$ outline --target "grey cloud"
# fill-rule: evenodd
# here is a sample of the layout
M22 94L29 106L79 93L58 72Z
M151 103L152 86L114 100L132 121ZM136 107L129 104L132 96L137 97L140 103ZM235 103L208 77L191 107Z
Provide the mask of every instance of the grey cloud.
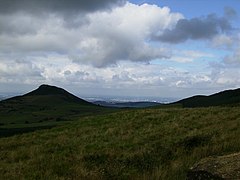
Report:
M5 62L0 62L0 82L21 82L26 83L30 82L41 81L45 80L45 76L44 78L42 74L43 70L43 69L36 66L30 62L23 60L15 60L11 61Z
M174 28L170 30L170 29L165 30L160 36L156 37L155 38L160 41L171 43L176 43L183 42L189 39L195 40L204 39L208 39L213 37L223 32L226 32L232 29L231 25L229 21L226 17L218 17L214 14L211 14L206 17L196 18L194 18L189 20L187 19L181 19L179 20Z
M239 87L240 79L239 80L240 74L239 68L232 67L228 68L225 67L227 66L223 66L221 67L214 67L214 70L213 68L211 76L212 80L212 84L214 84L216 86L221 86L226 88L224 89L231 87L231 88L235 88Z
M224 11L225 17L229 18L233 18L237 16L237 12L231 7L226 6L224 9Z
M153 59L162 59L169 58L169 52L164 50L151 47L144 49L144 47L140 45L138 49L141 52L134 50L133 46L128 46L127 41L126 44L123 44L112 48L108 50L109 49L104 49L104 46L101 47L103 51L99 52L96 52L88 53L81 55L70 56L70 59L75 63L83 63L87 64L90 63L94 66L99 68L109 66L107 65L115 64L119 61L129 60L132 61L148 62ZM129 49L124 48L124 46L129 47Z
M36 6L40 3L46 5L48 1L37 1L34 5L35 0L31 1L28 5L24 6L29 0L23 1L21 5L17 6L18 1L9 0L13 4L8 6L16 6L16 12L12 11L13 14L2 13L0 6L0 43L0 47L1 53L7 57L11 54L21 54L26 57L33 56L38 57L37 53L48 56L48 54L55 53L61 55L65 55L71 59L74 63L85 64L91 64L97 67L102 67L115 64L120 61L130 60L131 61L142 61L147 62L154 59L168 58L171 54L161 46L155 47L148 38L156 29L162 29L175 23L182 16L176 13L172 13L164 8L156 7L154 8L150 5L139 6L131 3L127 3L123 6L118 8L114 8L110 11L106 10L107 11L88 12L83 17L81 13L72 14L72 20L67 21L68 17L62 16L58 14L49 14L45 16L36 16L23 12L29 10L32 5ZM61 5L65 2L72 6L73 2L76 2L76 6L80 3L86 4L90 2L76 1L59 1ZM58 2L54 0L49 2L45 12L50 12L53 2ZM109 4L123 4L124 0L114 0ZM133 12L136 12L142 16L128 16ZM104 4L111 1L100 1ZM63 13L68 12L62 9ZM99 3L99 1L89 1ZM152 15L148 16L148 11ZM2 3L7 4L8 1ZM38 7L44 9L43 6ZM70 7L65 8L69 9Z
M90 77L90 74L88 72L79 70L77 71L66 70L62 72L64 74L64 78L63 80L61 76L58 76L57 78L58 80L66 83L68 82L75 83L80 83L80 82L84 84L94 82L96 82L97 84L98 80L94 78L96 77Z
M114 81L118 81L119 83L119 81L128 82L133 82L134 81L129 73L130 72L124 71L119 74L116 74L112 76L112 80Z
M71 71L70 70L66 70L65 72L64 70L64 75L69 76L67 75L71 75Z
M87 13L102 10L107 10L112 8L115 6L125 5L125 0L86 0L88 1L80 0L26 0L22 1L18 0L0 0L0 33L5 33L13 35L21 35L29 33L35 33L39 29L35 26L40 24L42 22L36 22L40 17L43 20L49 19L51 15L55 15L62 18L64 20L63 23L64 26L70 28L75 28L79 26L88 22L86 16ZM21 18L25 16L25 19Z
M97 37L98 42L96 47L95 44L84 48L82 54L78 56L78 54L70 56L70 59L75 63L90 63L96 67L105 67L112 64L116 64L118 61L122 61L126 60L147 62L153 59L160 59L169 58L170 54L168 50L161 48L155 48L148 44L145 44L137 39L131 39L127 37L119 36L117 33L115 36L102 38L101 36Z
M125 0L100 0L102 1L96 0L44 0L22 0L24 1L16 0L0 0L0 14L10 14L18 12L26 12L32 14L47 12L58 13L70 14L75 13L81 11L93 11L110 8L116 5L121 5L125 3Z
M224 65L229 65L234 67L239 68L240 64L240 47L236 48L238 49L235 49L232 55L228 55L224 57L223 62L226 64Z
M88 72L78 71L74 74L77 76L81 77L85 76L89 76L89 73Z
M40 29L44 21L44 19L40 19L36 17L33 18L33 17L22 14L13 14L9 15L0 15L0 35L3 34L12 35L10 36L19 35L24 35L28 34L33 35Z

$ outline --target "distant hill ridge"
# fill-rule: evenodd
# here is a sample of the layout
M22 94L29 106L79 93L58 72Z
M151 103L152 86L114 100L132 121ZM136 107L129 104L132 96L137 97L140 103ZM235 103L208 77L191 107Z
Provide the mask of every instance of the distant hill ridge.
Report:
M143 108L156 106L161 105L161 103L146 101L129 102L114 102L98 101L94 101L96 102L92 102L95 104L107 107L125 108Z
M59 96L63 97L65 101L75 102L79 102L88 104L92 104L76 96L61 88L54 86L52 86L44 84L40 86L37 89L30 92L24 95L23 96L23 97L30 96Z
M104 106L111 106L116 107L112 104L106 104L106 102L102 102L100 103L96 102L94 104L86 101L76 96L61 88L54 86L43 84L36 89L22 96L19 96L4 100L2 101L17 100L26 98L31 99L36 102L40 100L41 101L45 100L50 101L53 103L56 101L59 103L69 102L72 103L79 103L77 104L96 106L95 104L96 104ZM207 96L201 95L199 95L187 98L181 100L176 102L170 103L170 105L174 105L179 104L183 107L204 107L215 106L234 105L240 106L240 88L232 90L227 90ZM144 106L144 107L157 105L159 104L151 104L146 105L146 102L136 102L134 103L128 102L126 103L120 103L116 105L117 106L124 107L140 107ZM159 106L163 106L165 105L161 105Z
M38 124L51 122L52 124L57 123L60 121L64 121L76 116L81 116L92 115L106 112L108 109L94 104L86 101L76 96L61 88L44 84L40 86L36 89L26 94L19 96L14 97L0 101L0 115L1 119L0 123L5 125L12 124L30 124L35 126L34 123ZM1 137L1 131L0 134Z
M233 105L240 105L240 88L232 90L227 90L214 94L207 96L200 95L191 97L184 99L181 100L174 103L172 104L180 104L184 107L205 107L214 106Z
M36 89L26 94L19 96L14 97L0 101L0 137L10 136L16 134L21 134L21 133L34 131L40 129L52 128L53 127L66 122L78 119L81 117L92 115L103 114L107 112L112 111L111 109L102 107L86 101L72 94L61 88L44 84L40 86Z
M54 86L52 86L44 84L40 86L37 89L30 92L24 95L47 95L60 94L62 95L71 94L69 93L65 90L61 88Z

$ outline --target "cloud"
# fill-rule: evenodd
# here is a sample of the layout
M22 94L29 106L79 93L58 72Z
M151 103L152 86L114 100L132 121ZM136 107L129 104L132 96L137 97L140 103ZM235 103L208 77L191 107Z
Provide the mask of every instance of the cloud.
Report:
M42 76L43 69L40 68L36 66L30 62L26 61L15 60L13 61L6 61L8 62L1 61L0 64L0 82L3 83L14 83L12 82L18 83L20 82L28 84L30 83L34 83L34 81L38 81L40 82L46 79Z
M222 65L222 67L227 68L233 69L234 68L239 68L240 66L240 33L236 34L232 35L234 36L220 36L216 39L213 40L212 44L219 48L224 48L224 50L228 50L228 52L223 58L221 63Z
M112 8L119 6L123 6L126 2L125 0L90 0L86 1L82 0L67 0L69 1L61 0L23 0L25 1L12 0L6 1L2 0L0 3L0 33L8 33L14 35L18 34L20 35L28 33L36 33L39 27L40 29L42 25L45 25L44 21L54 16L60 18L61 18L63 25L68 28L73 28L87 23L86 14L91 13L97 11L111 11Z
M239 38L233 33L238 33L236 29L232 31L231 21L237 16L232 8L225 8L225 15L221 17L214 15L189 19L185 19L181 13L174 13L167 7L160 7L156 5L144 4L138 5L120 0L68 1L27 0L21 1L13 0L2 2L0 10L0 91L8 84L32 84L37 85L43 83L53 84L64 87L75 87L75 92L80 93L85 87L85 93L96 93L108 95L111 90L112 94L121 95L125 92L136 96L136 88L141 95L148 94L159 96L189 95L193 92L201 93L200 90L204 89L208 92L216 87L220 89L239 85ZM176 45L174 44L191 40L209 39L211 44L207 47L197 41L190 45L186 44ZM211 61L218 62L220 58L225 56L221 62L209 68L207 63ZM170 44L162 43L163 42L170 42Z
M11 87L14 92L14 83L16 92L16 87L21 81L21 85L30 85L32 86L24 91L30 90L43 83L52 84L66 88L77 94L84 95L123 95L123 92L134 96L138 90L138 96L145 95L159 96L163 97L188 96L195 93L212 93L225 88L236 87L239 83L239 68L231 69L215 68L216 72L211 74L211 70L187 70L183 67L179 67L166 65L157 64L121 61L116 65L103 68L99 68L84 64L76 64L72 62L65 56L53 55L51 57L47 56L40 59L33 59L32 62L20 60L8 61L10 60L0 61L0 87ZM19 89L17 90L20 91L25 88ZM236 76L231 75L236 73ZM4 88L1 89L2 92Z
M24 14L19 14L1 15L0 13L0 35L9 35L13 36L24 35L32 35L36 34L39 29L41 29L41 25L44 23L44 19L41 19L37 17L32 17L28 15Z
M233 47L236 42L236 37L227 35L225 34L220 34L216 36L215 36L212 40L210 45L215 48L230 49Z
M239 72L240 64L240 44L239 42L240 34L236 34L233 36L228 37L222 36L224 37L219 36L219 42L217 47L224 48L224 50L227 50L227 53L220 57L219 61L209 63L212 69L212 73L211 75L212 83L216 86L220 86L225 88L239 88L240 81L239 76L240 78L240 70Z
M76 13L83 11L85 12L109 9L113 7L114 6L123 5L125 2L125 0L90 0L86 1L82 0L49 0L26 0L22 1L16 0L9 0L7 1L1 0L0 13L1 14L10 14L18 12L24 12L32 14L41 13L51 13L66 14L64 15Z
M214 68L211 75L212 82L210 83L214 85L215 86L219 86L224 88L222 89L231 88L239 88L240 81L239 76L240 78L240 73L239 68L227 68L224 66L216 66L218 67L214 67Z
M174 43L178 43L186 41L191 39L192 40L204 40L212 38L216 35L221 34L219 33L224 33L232 29L232 27L229 21L226 17L217 17L214 13L209 15L205 17L195 18L189 19L191 20L185 19L181 19L177 22L176 26L172 29L166 29L163 33L158 36L154 37L158 40L163 42Z
M236 67L238 67L239 69L240 65L240 47L238 47L238 49L237 47L231 55L229 55L225 56L223 61L225 61L223 62L227 65L230 65Z
M106 88L117 89L121 88L132 89L156 89L160 87L169 87L173 88L184 87L183 83L191 85L207 82L203 79L204 74L200 73L193 74L180 69L159 65L148 64L135 62L120 62L115 66L110 66L103 68L99 68L88 65L77 64L71 63L66 57L63 64L59 64L57 60L60 57L51 57L51 62L42 60L40 61L35 61L31 62L18 60L2 62L0 64L0 83L17 83L21 82L24 84L35 84L37 85L43 83L56 84L63 86L68 84L80 86L82 88L98 88L102 89ZM49 59L49 57L45 57L45 59Z
M233 18L237 17L237 13L232 7L226 6L224 9L224 14L226 18Z
M137 61L150 61L154 59L169 58L171 54L170 50L160 45L153 45L150 39L151 35L162 31L167 28L173 27L179 19L183 17L180 13L172 13L169 8L165 7L162 8L155 5L151 5L147 4L137 5L128 2L121 6L117 6L110 11L96 11L85 13L83 19L81 13L73 15L74 23L78 24L74 26L71 22L66 24L66 19L56 14L50 14L47 19L43 16L32 16L19 12L20 13L0 15L0 37L1 44L0 45L1 52L7 56L13 53L19 53L27 57L33 54L41 54L46 56L50 53L64 54L68 56L73 62L83 64L91 64L97 67L104 67L124 60ZM82 20L87 18L87 23L81 24ZM121 1L112 1L116 3ZM71 1L69 6L72 6Z
M177 88L196 87L200 87L207 84L210 84L210 78L207 73L197 72L192 73L178 68L170 67L159 65L148 64L132 62L121 62L115 66L111 66L104 68L98 68L86 65L70 64L59 71L57 77L54 77L54 83L57 79L61 79L61 83L66 83L71 81L71 83L81 85L81 87L91 87L100 88L100 89L105 87L113 89L125 88L128 89L144 89L155 90L161 87L166 87L175 89ZM49 73L56 70L50 68L47 75L50 79L51 74ZM71 69L71 73L67 72Z
M89 60L94 66L100 67L115 63L122 60L141 61L148 61L155 59L168 58L170 54L169 50L161 46L153 46L149 40L151 34L161 31L168 27L173 26L183 15L176 13L171 13L169 8L161 8L157 6L145 4L140 6L129 3L126 3L125 6L117 8L110 12L98 12L89 14L88 18L89 22L87 26L82 26L81 31L82 35L81 40L78 45L80 52L79 51L71 56L72 60L79 63L89 63Z
M175 50L172 56L169 60L181 63L185 63L194 62L192 61L197 60L201 58L211 58L215 56L212 54L199 51L193 50Z

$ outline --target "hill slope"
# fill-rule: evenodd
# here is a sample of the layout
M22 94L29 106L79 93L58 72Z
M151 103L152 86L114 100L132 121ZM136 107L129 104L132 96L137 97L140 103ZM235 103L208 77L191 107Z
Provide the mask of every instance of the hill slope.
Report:
M36 96L60 96L62 97L62 101L64 102L81 103L85 105L94 105L84 100L79 98L63 89L58 87L47 85L42 85L37 89L24 95L23 96L23 97Z
M20 96L18 96L4 100L1 102L20 101L26 101L26 103L30 101L31 98L32 100L32 102L36 104L45 101L44 104L50 103L51 104L56 104L56 99L58 99L59 97L58 103L68 103L66 102L73 103L78 103L84 105L93 105L93 104L86 101L80 98L79 98L63 89L55 86L46 85L42 85L37 88L37 89L30 92L24 95Z
M184 107L204 107L215 106L234 105L239 105L240 103L240 88L233 90L228 90L224 91L208 96L195 96L178 101L172 104L180 104Z
M183 108L159 109L155 108L147 109L137 109L118 112L99 116L83 117L76 121L48 130L43 130L0 139L0 172L2 179L162 179L166 180L185 179L189 168L201 159L205 157L229 154L240 151L240 114L239 107L214 107L212 108Z
M100 112L107 109L95 105L77 97L63 89L53 86L45 85L41 85L39 88L22 96L15 97L1 101L0 102L0 118L1 116L0 122L2 125L11 124L22 124L37 123L57 121L61 121L68 120L68 117L72 117L76 115L89 115Z

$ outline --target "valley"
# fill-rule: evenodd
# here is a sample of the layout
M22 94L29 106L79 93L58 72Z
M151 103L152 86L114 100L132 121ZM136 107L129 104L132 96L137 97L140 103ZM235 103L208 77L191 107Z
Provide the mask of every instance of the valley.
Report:
M238 103L228 104L220 104L216 106L188 108L183 108L180 103L136 109L128 109L110 108L94 105L77 98L66 91L53 86L41 86L36 90L25 95L9 99L1 102L1 132L8 128L8 134L11 130L23 132L13 134L0 138L0 166L0 172L4 180L5 179L89 179L186 179L189 168L198 161L204 157L224 155L240 151L240 145L239 141L240 135L240 113ZM23 131L30 127L29 131Z

